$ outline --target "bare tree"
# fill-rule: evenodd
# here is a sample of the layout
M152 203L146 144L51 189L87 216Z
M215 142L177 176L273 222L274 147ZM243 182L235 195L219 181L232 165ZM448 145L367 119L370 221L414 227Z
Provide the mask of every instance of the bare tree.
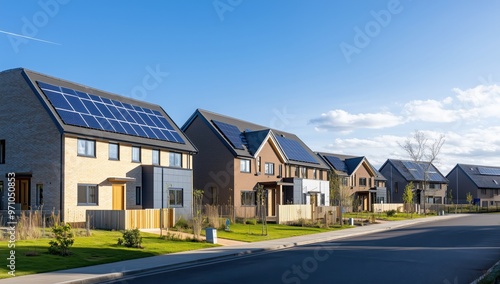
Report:
M330 186L330 200L331 200L330 204L333 205L339 206L340 210L340 225L343 225L343 207L352 207L352 193L349 189L349 187L344 185L342 181L345 177L338 175L333 169L330 174L329 184Z
M414 162L421 163L425 164L424 174L423 189L423 195L424 215L425 213L425 206L426 200L425 193L429 170L434 161L436 160L445 142L445 134L440 134L438 138L431 141L427 137L423 132L419 130L415 130L412 137L407 138L404 143L397 143L401 148L406 151L409 156Z

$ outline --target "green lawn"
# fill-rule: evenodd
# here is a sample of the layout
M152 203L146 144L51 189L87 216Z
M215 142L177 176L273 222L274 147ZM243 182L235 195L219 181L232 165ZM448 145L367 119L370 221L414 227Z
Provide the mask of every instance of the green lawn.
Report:
M254 242L268 240L291 237L297 236L331 231L348 228L350 226L345 226L341 228L339 226L327 229L325 228L290 226L274 224L267 224L268 234L264 236L262 234L262 225L260 224L252 225L235 223L230 225L230 233L223 230L217 230L217 237L234 240L248 242ZM203 229L202 233L205 233Z
M17 241L15 250L16 262L16 276L80 267L146 257L190 250L193 250L217 246L212 244L183 241L168 241L160 239L158 235L145 233L140 233L143 238L143 249L128 248L117 245L117 239L122 236L122 232L94 230L91 237L75 237L75 241L71 250L73 254L67 257L56 256L48 253L49 242L50 238ZM12 277L7 274L8 271L6 258L9 257L9 250L6 241L0 241L0 255L3 260L4 264L0 266L0 278L5 278Z

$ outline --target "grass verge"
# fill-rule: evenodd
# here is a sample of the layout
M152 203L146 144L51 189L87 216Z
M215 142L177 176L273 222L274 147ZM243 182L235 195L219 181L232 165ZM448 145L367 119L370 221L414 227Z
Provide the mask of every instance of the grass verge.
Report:
M349 226L326 228L293 226L270 224L267 225L267 235L262 235L262 224L237 224L230 224L230 231L228 232L221 230L217 230L217 237L222 238L246 242L253 242L277 239L311 234L334 231L347 228L351 228ZM205 234L204 229L201 234Z
M91 237L75 237L74 245L71 248L72 255L64 257L49 254L48 250L50 238L45 238L30 240L24 240L16 241L15 253L16 259L16 268L15 275L17 276L74 268L140 258L184 251L213 247L217 245L199 242L165 240L154 234L145 233L141 233L143 240L143 249L129 248L117 245L117 239L122 236L122 232L94 230ZM0 241L0 254L6 265L9 252L7 241ZM8 275L8 268L4 265L0 265L0 279L12 277Z

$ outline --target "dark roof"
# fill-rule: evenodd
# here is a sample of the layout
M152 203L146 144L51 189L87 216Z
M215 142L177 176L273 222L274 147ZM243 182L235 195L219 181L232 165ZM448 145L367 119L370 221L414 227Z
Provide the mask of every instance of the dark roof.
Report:
M477 165L461 164L457 164L456 168L457 166L463 171L478 188L491 189L500 189L500 167L485 166ZM450 179L454 177L450 177L451 171L446 177Z
M32 71L23 68L19 68L5 71L3 72L19 72L23 76L52 118L62 133L79 135L89 137L126 142L133 144L147 145L147 146L171 149L179 151L193 152L198 151L169 116L160 106L106 92L86 86L60 79ZM67 124L62 120L58 112L40 87L38 82L45 83L74 90L80 92L90 94L104 98L148 109L155 112L159 118L165 119L179 136L184 143L178 143L162 140L130 135L126 134Z
M364 160L372 170L374 174L376 180L386 180L386 178L374 167L370 164L366 157L362 156L355 156L339 154L321 152L317 152L317 155L321 157L330 167L330 168L349 176L353 174L353 173L359 166Z
M245 157L252 158L265 140L268 135L274 139L287 160L285 163L303 166L327 169L329 168L310 148L294 134L241 120L201 109L197 109L181 128L185 132L194 120L198 117L202 118L203 120L217 136L236 157ZM283 142L288 142L300 148L300 154L304 155L311 161L298 161L290 157L292 153L286 151L287 147ZM231 137L227 137L216 124L227 124L236 129L240 133L232 133ZM243 147L239 147L234 143L243 145ZM236 142L238 136L241 140Z
M448 181L441 173L433 164L428 165L428 162L416 162L408 160L402 160L388 159L381 168L382 169L386 164L390 163L408 182L413 181L418 181L418 182L426 180L427 181L441 183L448 183ZM425 178L424 173L429 165L427 173L427 178Z

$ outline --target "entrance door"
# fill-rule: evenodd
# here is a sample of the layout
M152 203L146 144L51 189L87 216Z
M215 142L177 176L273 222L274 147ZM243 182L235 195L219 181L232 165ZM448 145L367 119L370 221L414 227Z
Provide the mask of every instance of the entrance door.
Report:
M275 194L275 189L267 189L267 202L266 206L267 212L267 216L274 216L276 215L275 210L276 201Z
M118 184L119 185L116 184L112 185L112 195L113 205L112 209L115 210L124 210L124 185Z
M21 209L24 210L29 210L30 205L29 198L29 188L30 180L28 179L20 179L16 180L16 201L21 204Z

